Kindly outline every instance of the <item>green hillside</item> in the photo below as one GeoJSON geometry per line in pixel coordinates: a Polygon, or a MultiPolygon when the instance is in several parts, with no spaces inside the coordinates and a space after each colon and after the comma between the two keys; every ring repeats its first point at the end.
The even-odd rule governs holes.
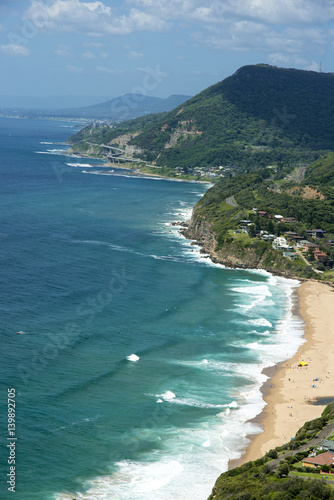
{"type": "MultiPolygon", "coordinates": [[[[243,66],[233,75],[205,90],[168,113],[156,115],[152,124],[146,119],[122,123],[121,128],[115,127],[105,134],[106,141],[116,138],[127,130],[136,130],[137,135],[129,141],[129,145],[135,145],[142,150],[140,157],[144,160],[172,168],[180,166],[186,168],[226,165],[231,165],[239,170],[283,162],[288,165],[300,162],[311,162],[318,158],[320,152],[334,150],[334,132],[331,119],[334,115],[334,75],[291,69],[284,69],[265,65],[243,66]]],[[[94,138],[95,131],[86,130],[94,138]]]]}
{"type": "MultiPolygon", "coordinates": [[[[334,233],[334,153],[328,153],[307,167],[304,179],[297,184],[291,175],[280,180],[280,169],[275,173],[267,168],[259,169],[255,172],[242,174],[219,180],[212,188],[208,190],[195,207],[196,214],[201,214],[214,223],[214,228],[221,237],[226,225],[224,220],[229,218],[228,214],[231,210],[222,210],[226,204],[226,198],[234,196],[239,207],[233,210],[246,218],[246,214],[258,224],[260,224],[259,218],[252,210],[255,206],[258,211],[264,211],[274,214],[279,214],[285,217],[293,217],[299,222],[288,226],[281,223],[275,223],[282,233],[286,230],[298,230],[302,236],[307,229],[320,228],[331,234],[334,233]],[[240,213],[241,208],[246,211],[240,213]],[[310,195],[305,195],[308,190],[310,195]]],[[[233,226],[237,227],[238,218],[233,226]]],[[[266,224],[268,225],[268,219],[264,219],[266,224]]]]}
{"type": "Polygon", "coordinates": [[[195,206],[192,219],[187,236],[198,240],[203,244],[197,228],[204,223],[213,235],[217,243],[213,257],[226,265],[231,265],[231,255],[238,259],[239,265],[264,268],[272,272],[281,273],[292,276],[320,279],[334,282],[334,274],[332,270],[334,259],[334,193],[333,185],[334,175],[334,153],[328,153],[306,168],[300,167],[286,175],[284,167],[256,169],[256,172],[245,173],[221,179],[211,188],[204,195],[195,206]],[[274,237],[284,237],[292,255],[285,256],[284,249],[276,249],[273,244],[274,237]],[[307,240],[316,248],[305,250],[296,246],[300,240],[307,240]],[[312,229],[320,229],[326,232],[319,235],[312,234],[312,229]],[[319,262],[314,251],[319,251],[324,253],[319,262]],[[227,202],[232,197],[235,205],[227,202]],[[242,221],[247,220],[245,227],[242,221]]]}
{"type": "Polygon", "coordinates": [[[320,185],[324,188],[329,187],[334,188],[334,153],[329,153],[327,156],[319,158],[320,159],[308,167],[306,171],[305,181],[311,185],[319,186],[320,185]]]}

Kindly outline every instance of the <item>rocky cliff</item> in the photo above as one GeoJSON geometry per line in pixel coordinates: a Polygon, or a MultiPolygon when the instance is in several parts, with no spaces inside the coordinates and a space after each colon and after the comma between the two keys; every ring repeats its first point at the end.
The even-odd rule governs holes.
{"type": "Polygon", "coordinates": [[[188,239],[194,240],[197,244],[201,246],[201,252],[208,254],[213,262],[222,264],[230,268],[253,269],[262,269],[287,278],[295,278],[296,274],[292,268],[293,263],[274,250],[270,245],[255,239],[253,245],[241,245],[236,241],[231,238],[219,246],[216,234],[212,227],[213,225],[206,220],[205,216],[196,213],[195,207],[191,220],[184,224],[184,228],[180,232],[188,239]]]}

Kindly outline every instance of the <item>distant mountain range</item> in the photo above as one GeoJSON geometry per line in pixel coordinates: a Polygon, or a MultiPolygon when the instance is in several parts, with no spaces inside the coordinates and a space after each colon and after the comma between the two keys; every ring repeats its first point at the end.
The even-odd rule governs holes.
{"type": "Polygon", "coordinates": [[[113,122],[119,122],[135,118],[149,114],[170,111],[192,97],[191,96],[181,95],[172,95],[167,98],[152,97],[140,94],[133,94],[129,93],[122,96],[107,100],[101,97],[87,96],[53,96],[41,98],[35,97],[24,97],[0,96],[0,108],[12,111],[21,112],[27,112],[33,115],[47,115],[68,118],[80,118],[98,120],[107,120],[113,122]]]}
{"type": "Polygon", "coordinates": [[[148,114],[170,111],[192,97],[191,96],[181,95],[172,95],[167,98],[162,98],[146,96],[141,94],[128,94],[97,104],[79,108],[63,109],[57,112],[65,117],[75,116],[81,118],[106,119],[118,122],[136,118],[148,114]]]}

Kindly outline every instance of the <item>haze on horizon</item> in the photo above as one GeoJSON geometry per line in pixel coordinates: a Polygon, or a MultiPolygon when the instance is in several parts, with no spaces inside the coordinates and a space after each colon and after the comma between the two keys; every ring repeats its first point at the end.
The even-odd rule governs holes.
{"type": "Polygon", "coordinates": [[[102,100],[128,93],[142,93],[149,96],[166,97],[172,94],[192,95],[234,73],[241,65],[262,63],[318,71],[333,72],[334,3],[330,0],[318,2],[311,0],[213,0],[131,0],[2,0],[0,8],[0,60],[3,76],[0,82],[0,95],[15,96],[96,96],[102,100]]]}

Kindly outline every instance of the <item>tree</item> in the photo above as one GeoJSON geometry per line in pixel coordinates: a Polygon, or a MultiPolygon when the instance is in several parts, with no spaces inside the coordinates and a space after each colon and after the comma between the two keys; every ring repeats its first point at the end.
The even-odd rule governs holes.
{"type": "Polygon", "coordinates": [[[272,449],[270,450],[266,453],[265,457],[269,459],[276,459],[278,456],[277,450],[276,449],[272,449]]]}
{"type": "Polygon", "coordinates": [[[274,224],[272,220],[269,220],[267,226],[267,231],[271,234],[273,234],[275,230],[275,228],[274,224]]]}
{"type": "Polygon", "coordinates": [[[287,462],[283,461],[281,461],[277,469],[277,470],[276,474],[278,478],[282,478],[283,476],[287,476],[289,473],[289,466],[287,462]]]}
{"type": "Polygon", "coordinates": [[[307,254],[307,258],[309,261],[313,261],[315,260],[314,257],[314,250],[311,246],[308,250],[307,254]]]}

